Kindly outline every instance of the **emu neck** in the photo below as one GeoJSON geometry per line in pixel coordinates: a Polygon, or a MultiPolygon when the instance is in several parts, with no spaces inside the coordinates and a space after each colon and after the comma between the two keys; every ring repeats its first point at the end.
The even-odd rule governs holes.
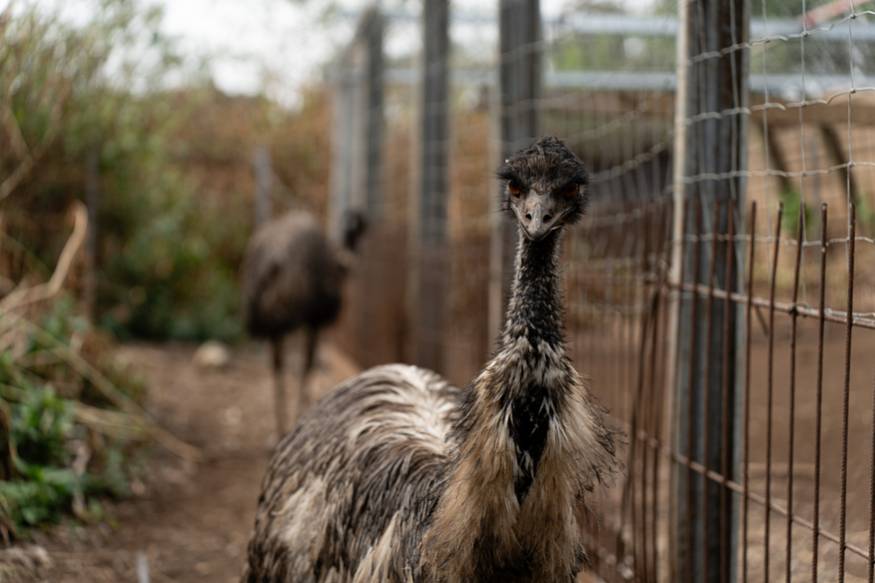
{"type": "Polygon", "coordinates": [[[539,241],[531,241],[520,234],[517,252],[515,276],[501,349],[495,359],[498,381],[479,386],[487,397],[497,398],[503,410],[498,413],[507,419],[507,436],[513,446],[516,467],[513,482],[514,491],[519,504],[524,501],[533,485],[547,441],[549,429],[564,406],[570,371],[563,359],[562,305],[558,286],[557,261],[559,233],[554,231],[539,241]]]}
{"type": "Polygon", "coordinates": [[[578,489],[574,476],[576,469],[567,448],[571,442],[562,439],[574,426],[565,427],[570,408],[580,401],[568,397],[576,385],[575,373],[563,353],[562,314],[557,271],[558,233],[553,233],[536,242],[521,237],[517,252],[516,273],[501,344],[495,355],[477,377],[461,411],[458,457],[426,544],[438,571],[451,573],[450,581],[568,580],[577,559],[573,510],[578,489]]]}
{"type": "Polygon", "coordinates": [[[542,340],[555,347],[563,341],[562,318],[562,304],[558,286],[557,259],[559,243],[559,232],[554,232],[537,241],[530,241],[520,232],[516,257],[515,274],[502,342],[506,348],[524,336],[534,347],[542,340]]]}

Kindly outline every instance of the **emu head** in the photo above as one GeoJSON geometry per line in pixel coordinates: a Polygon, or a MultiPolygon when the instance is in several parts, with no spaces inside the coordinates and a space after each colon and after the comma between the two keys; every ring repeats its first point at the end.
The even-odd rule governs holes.
{"type": "Polygon", "coordinates": [[[349,210],[344,213],[342,220],[342,240],[344,248],[354,253],[361,238],[367,230],[367,221],[363,212],[359,210],[349,210]]]}
{"type": "Polygon", "coordinates": [[[518,222],[525,237],[530,240],[537,240],[578,220],[584,212],[587,201],[586,189],[588,178],[584,165],[571,150],[555,137],[545,137],[508,158],[498,171],[498,176],[504,183],[502,206],[512,212],[518,222]]]}

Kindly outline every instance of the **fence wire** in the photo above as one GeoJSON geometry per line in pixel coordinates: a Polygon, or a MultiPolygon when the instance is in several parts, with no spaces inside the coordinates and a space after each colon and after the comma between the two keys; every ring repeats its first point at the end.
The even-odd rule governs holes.
{"type": "MultiPolygon", "coordinates": [[[[607,581],[875,581],[875,361],[875,49],[875,11],[869,2],[784,0],[665,2],[598,15],[575,7],[544,16],[536,27],[519,15],[539,8],[534,0],[502,0],[480,14],[450,2],[445,60],[449,84],[445,93],[421,93],[430,58],[392,37],[423,40],[434,22],[398,14],[386,16],[385,73],[374,81],[353,66],[336,85],[340,109],[352,83],[382,83],[382,143],[370,146],[354,120],[334,134],[359,148],[380,148],[382,213],[364,247],[338,338],[363,366],[394,360],[417,361],[423,342],[440,354],[436,366],[455,383],[467,384],[488,356],[500,318],[511,238],[498,210],[492,171],[503,155],[539,135],[556,134],[578,153],[591,170],[590,215],[565,240],[566,325],[570,354],[616,422],[628,432],[627,470],[617,487],[598,494],[587,534],[592,573],[607,581]],[[430,115],[445,116],[445,132],[427,132],[423,126],[430,115]],[[688,47],[677,64],[677,37],[686,34],[688,47]],[[440,185],[425,200],[423,175],[440,185]],[[439,301],[425,299],[431,286],[444,290],[439,301]]],[[[335,205],[356,200],[354,181],[335,190],[335,205]]],[[[346,158],[335,154],[335,175],[349,172],[349,158],[375,160],[349,151],[346,158]]]]}

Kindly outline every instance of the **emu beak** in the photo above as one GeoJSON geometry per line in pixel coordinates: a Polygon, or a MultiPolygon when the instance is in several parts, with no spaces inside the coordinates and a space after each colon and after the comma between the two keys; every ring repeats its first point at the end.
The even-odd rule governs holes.
{"type": "Polygon", "coordinates": [[[540,239],[553,230],[557,219],[557,214],[552,207],[554,205],[548,203],[548,197],[531,194],[526,200],[521,211],[518,214],[518,219],[523,227],[524,234],[531,240],[536,241],[540,239]]]}

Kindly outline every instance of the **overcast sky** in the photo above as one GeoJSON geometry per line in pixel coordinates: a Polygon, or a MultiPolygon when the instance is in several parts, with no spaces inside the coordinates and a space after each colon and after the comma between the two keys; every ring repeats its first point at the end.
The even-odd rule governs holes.
{"type": "MultiPolygon", "coordinates": [[[[162,4],[165,10],[165,30],[180,38],[186,51],[191,54],[203,51],[212,56],[214,78],[220,87],[229,92],[248,92],[262,88],[266,77],[274,80],[267,89],[277,97],[287,98],[286,91],[294,91],[318,73],[318,67],[350,39],[356,23],[355,16],[372,3],[367,0],[343,0],[339,2],[347,16],[336,19],[330,27],[322,25],[319,16],[322,9],[318,0],[301,3],[283,0],[150,0],[162,4]]],[[[387,50],[392,54],[410,50],[417,41],[416,32],[409,24],[395,23],[390,35],[387,50]]],[[[464,5],[464,12],[488,15],[494,13],[496,0],[467,0],[455,3],[454,7],[464,5]]],[[[453,29],[458,40],[481,39],[488,43],[494,32],[469,26],[453,29]]],[[[543,11],[548,14],[558,12],[569,0],[542,0],[543,11]]],[[[404,12],[419,11],[419,3],[407,1],[404,12]]]]}
{"type": "MultiPolygon", "coordinates": [[[[336,0],[345,15],[331,20],[332,26],[326,26],[320,16],[325,6],[321,0],[298,1],[290,0],[136,0],[145,6],[160,5],[164,11],[163,30],[177,39],[181,52],[195,62],[207,56],[213,79],[222,90],[231,93],[250,93],[266,90],[274,97],[286,102],[293,101],[300,87],[318,76],[320,66],[351,38],[358,13],[371,4],[371,0],[336,0]]],[[[67,16],[75,20],[85,20],[98,4],[98,0],[0,0],[0,9],[12,2],[60,7],[67,16]]],[[[416,49],[418,34],[412,26],[395,23],[391,28],[387,49],[391,55],[416,49]]],[[[469,44],[483,43],[493,48],[496,32],[494,24],[486,26],[457,26],[452,29],[455,41],[469,44]]],[[[497,0],[456,0],[452,9],[482,15],[494,14],[497,0]]],[[[569,4],[569,0],[542,0],[542,10],[546,16],[556,15],[569,4]]],[[[417,13],[421,4],[413,0],[384,0],[383,5],[394,6],[403,3],[407,13],[417,13]]],[[[625,0],[632,10],[648,4],[650,0],[625,0]]]]}

